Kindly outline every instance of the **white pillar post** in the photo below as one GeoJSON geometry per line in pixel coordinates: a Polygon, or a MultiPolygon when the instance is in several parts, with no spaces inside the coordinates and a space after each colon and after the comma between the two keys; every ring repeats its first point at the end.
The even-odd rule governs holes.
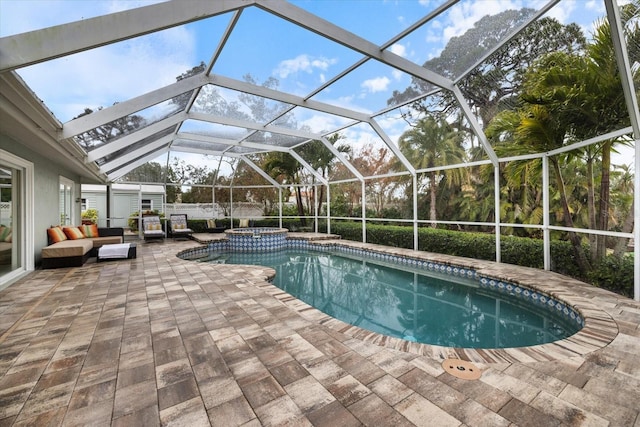
{"type": "Polygon", "coordinates": [[[549,228],[550,222],[549,177],[549,160],[547,155],[542,157],[542,177],[543,199],[543,247],[544,269],[547,270],[551,270],[550,238],[550,230],[549,228]]]}
{"type": "Polygon", "coordinates": [[[499,163],[494,166],[494,192],[495,214],[495,235],[496,257],[496,262],[501,262],[501,245],[500,222],[500,178],[499,163]]]}

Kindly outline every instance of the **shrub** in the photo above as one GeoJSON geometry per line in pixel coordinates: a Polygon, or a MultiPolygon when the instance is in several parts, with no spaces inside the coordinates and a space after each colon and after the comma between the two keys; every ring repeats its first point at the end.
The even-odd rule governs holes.
{"type": "Polygon", "coordinates": [[[88,209],[86,210],[81,212],[81,218],[83,221],[89,221],[95,224],[97,223],[98,217],[98,213],[97,209],[88,209]]]}
{"type": "MultiPolygon", "coordinates": [[[[581,273],[575,258],[574,249],[569,241],[552,240],[550,246],[552,271],[582,280],[626,296],[631,296],[633,291],[633,258],[629,256],[619,259],[613,256],[608,256],[585,277],[581,273]]],[[[418,249],[422,251],[433,252],[485,260],[495,260],[496,255],[494,234],[463,232],[421,227],[418,231],[418,249]]],[[[542,240],[532,238],[511,236],[501,236],[501,262],[535,268],[544,268],[544,248],[542,240]]],[[[367,224],[367,242],[371,243],[404,248],[413,248],[413,228],[408,226],[390,226],[374,224],[367,224]]],[[[340,235],[346,240],[362,241],[362,227],[360,222],[332,221],[331,232],[340,235]]],[[[589,245],[584,245],[585,254],[589,255],[589,245]]]]}
{"type": "Polygon", "coordinates": [[[608,255],[596,265],[589,275],[589,282],[596,286],[615,292],[628,297],[633,297],[634,259],[632,255],[627,255],[620,258],[613,255],[608,255]]]}

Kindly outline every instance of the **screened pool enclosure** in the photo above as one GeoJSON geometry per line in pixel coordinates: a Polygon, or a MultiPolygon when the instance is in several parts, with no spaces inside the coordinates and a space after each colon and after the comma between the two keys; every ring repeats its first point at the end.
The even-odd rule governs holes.
{"type": "Polygon", "coordinates": [[[198,188],[212,204],[228,202],[231,209],[220,216],[234,218],[233,204],[250,201],[274,205],[264,215],[284,220],[289,197],[303,207],[292,216],[307,216],[316,228],[321,221],[327,232],[338,221],[358,221],[365,241],[368,225],[382,223],[412,227],[414,248],[419,246],[419,228],[429,226],[491,233],[495,239],[496,261],[501,262],[501,242],[507,234],[539,238],[544,242],[544,269],[552,269],[551,241],[559,236],[578,245],[588,242],[604,254],[622,245],[634,252],[634,299],[640,299],[640,229],[632,226],[640,221],[640,116],[637,99],[640,74],[640,4],[637,0],[549,1],[299,1],[250,0],[135,2],[75,2],[63,13],[53,13],[61,6],[40,2],[26,12],[31,19],[10,15],[20,2],[3,1],[3,28],[0,40],[0,72],[4,115],[42,101],[52,114],[31,116],[23,126],[45,133],[72,163],[85,168],[91,176],[86,183],[157,182],[184,195],[198,188]],[[149,179],[141,171],[153,163],[162,171],[149,179]],[[171,164],[200,171],[199,175],[178,174],[171,164]]]}

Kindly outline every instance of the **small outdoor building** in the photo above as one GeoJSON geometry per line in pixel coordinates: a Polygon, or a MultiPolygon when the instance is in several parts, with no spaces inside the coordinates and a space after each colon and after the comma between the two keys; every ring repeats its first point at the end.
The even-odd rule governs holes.
{"type": "Polygon", "coordinates": [[[166,198],[163,185],[113,183],[110,187],[106,185],[83,184],[81,188],[81,210],[96,209],[98,213],[98,226],[104,226],[108,224],[113,227],[127,227],[127,218],[140,211],[163,211],[166,198]],[[107,212],[111,212],[111,216],[107,217],[107,212]]]}

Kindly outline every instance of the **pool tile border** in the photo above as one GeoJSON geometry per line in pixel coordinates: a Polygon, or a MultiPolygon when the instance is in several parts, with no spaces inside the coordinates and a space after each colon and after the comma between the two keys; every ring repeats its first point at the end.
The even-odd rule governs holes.
{"type": "MultiPolygon", "coordinates": [[[[485,277],[487,286],[506,289],[509,285],[525,289],[531,289],[537,292],[537,300],[549,304],[553,301],[554,306],[564,312],[564,308],[571,307],[569,311],[579,315],[584,325],[580,331],[570,337],[551,343],[527,347],[491,349],[456,348],[418,343],[369,331],[334,318],[281,290],[270,282],[275,272],[262,284],[256,284],[259,288],[306,318],[347,336],[377,345],[405,352],[426,356],[439,360],[455,358],[486,364],[502,363],[546,361],[582,356],[607,346],[618,335],[618,326],[611,316],[580,294],[582,290],[591,285],[552,272],[487,261],[344,240],[304,238],[298,236],[287,239],[287,246],[299,249],[324,249],[343,251],[354,254],[364,252],[377,254],[383,259],[398,260],[402,263],[427,263],[427,267],[453,273],[477,276],[482,281],[485,277]]],[[[177,254],[180,258],[184,253],[207,253],[211,250],[227,250],[229,245],[223,239],[198,248],[188,249],[177,254]]]]}

